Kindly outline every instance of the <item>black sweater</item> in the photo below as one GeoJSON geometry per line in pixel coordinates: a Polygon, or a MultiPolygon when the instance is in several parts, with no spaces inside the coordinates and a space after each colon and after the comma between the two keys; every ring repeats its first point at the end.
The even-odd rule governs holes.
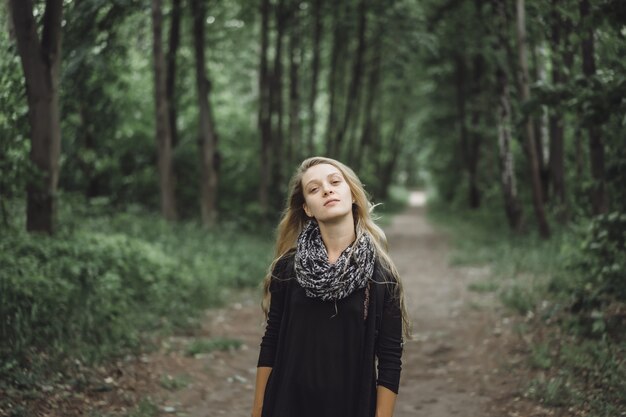
{"type": "Polygon", "coordinates": [[[258,366],[273,367],[266,389],[263,408],[263,417],[355,417],[374,416],[376,403],[376,385],[382,385],[397,394],[400,380],[402,345],[402,323],[398,299],[395,295],[395,285],[383,282],[394,281],[392,277],[383,275],[384,271],[377,261],[369,291],[367,309],[365,313],[366,290],[362,289],[335,303],[306,297],[302,288],[295,279],[292,251],[277,262],[270,285],[271,301],[266,330],[261,343],[258,366]]]}

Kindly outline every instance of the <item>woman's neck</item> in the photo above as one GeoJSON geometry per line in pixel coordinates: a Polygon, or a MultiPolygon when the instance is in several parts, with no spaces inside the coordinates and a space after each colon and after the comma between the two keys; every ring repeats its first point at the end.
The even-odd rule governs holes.
{"type": "Polygon", "coordinates": [[[322,239],[327,251],[329,262],[333,263],[338,259],[341,254],[356,238],[353,216],[346,216],[343,221],[335,223],[328,223],[318,222],[322,239]]]}

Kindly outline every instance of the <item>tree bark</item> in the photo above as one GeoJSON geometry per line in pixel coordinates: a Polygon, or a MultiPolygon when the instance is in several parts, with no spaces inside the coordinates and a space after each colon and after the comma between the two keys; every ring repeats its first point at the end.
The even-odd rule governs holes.
{"type": "Polygon", "coordinates": [[[466,94],[467,84],[465,75],[467,72],[466,58],[460,50],[454,57],[455,73],[455,90],[457,114],[457,122],[459,130],[459,141],[462,158],[463,167],[467,174],[469,174],[469,164],[468,162],[469,156],[468,131],[467,130],[466,103],[467,99],[466,94]]]}
{"type": "MultiPolygon", "coordinates": [[[[559,105],[550,111],[549,123],[550,141],[549,166],[550,174],[552,181],[552,192],[556,203],[563,211],[565,208],[565,186],[564,163],[564,136],[563,115],[559,105]]],[[[552,49],[552,83],[557,89],[561,87],[564,81],[564,77],[561,67],[563,65],[562,48],[563,48],[562,35],[568,36],[568,33],[562,33],[563,19],[557,9],[561,0],[552,0],[551,5],[552,9],[551,11],[550,34],[552,49]]]]}
{"type": "Polygon", "coordinates": [[[361,133],[359,140],[354,147],[355,160],[354,165],[357,171],[361,169],[363,162],[372,146],[375,134],[374,122],[374,112],[376,104],[379,102],[379,98],[381,79],[381,67],[383,59],[383,37],[385,26],[385,20],[383,16],[386,5],[381,0],[376,3],[375,15],[376,17],[376,28],[371,43],[369,63],[368,78],[365,87],[366,88],[361,133]]]}
{"type": "Polygon", "coordinates": [[[336,141],[339,120],[337,111],[340,94],[340,90],[343,83],[343,74],[346,57],[347,41],[347,37],[343,22],[345,13],[344,9],[347,7],[344,3],[338,2],[333,2],[333,35],[331,57],[329,72],[328,90],[329,98],[329,107],[328,120],[326,132],[327,143],[326,144],[326,155],[332,157],[338,157],[339,150],[336,141]]]}
{"type": "Polygon", "coordinates": [[[172,162],[171,137],[171,127],[169,121],[169,104],[167,99],[165,77],[165,59],[162,44],[162,24],[163,20],[161,0],[152,0],[153,46],[155,96],[156,118],[156,137],[161,206],[161,211],[164,218],[171,221],[178,219],[175,201],[172,162]]]}
{"type": "MultiPolygon", "coordinates": [[[[546,136],[548,122],[544,111],[546,106],[542,106],[542,113],[540,117],[533,118],[534,134],[537,158],[542,189],[543,202],[546,203],[550,200],[549,192],[550,184],[549,153],[549,140],[546,136]]],[[[538,53],[538,46],[531,46],[534,70],[534,74],[535,80],[545,83],[546,79],[543,63],[538,53]]]]}
{"type": "MultiPolygon", "coordinates": [[[[272,152],[273,156],[272,183],[279,185],[274,188],[275,194],[272,200],[278,204],[282,201],[282,193],[285,182],[283,178],[284,161],[286,154],[284,147],[283,84],[283,46],[288,20],[289,11],[285,4],[287,0],[278,0],[275,10],[276,34],[274,52],[274,60],[271,78],[271,90],[270,97],[271,103],[272,137],[272,152]]],[[[274,208],[279,209],[278,205],[274,208]]]]}
{"type": "Polygon", "coordinates": [[[166,88],[167,99],[169,104],[169,120],[171,128],[171,138],[172,148],[175,148],[178,143],[177,118],[175,93],[177,53],[180,41],[181,0],[172,0],[171,21],[169,37],[169,47],[167,55],[166,88]]]}
{"type": "Polygon", "coordinates": [[[261,0],[260,10],[261,16],[261,41],[259,77],[259,110],[258,119],[259,129],[261,133],[259,200],[260,209],[262,214],[265,215],[269,212],[269,182],[272,176],[272,155],[271,112],[270,81],[268,58],[269,36],[270,0],[261,0]]]}
{"type": "MultiPolygon", "coordinates": [[[[499,163],[501,172],[500,179],[505,211],[509,226],[514,232],[518,232],[521,226],[522,212],[517,190],[517,184],[512,147],[511,122],[511,106],[509,88],[509,78],[505,69],[502,64],[496,64],[496,74],[498,102],[497,112],[499,163]]],[[[495,49],[501,55],[508,55],[507,35],[504,31],[508,26],[508,21],[503,4],[498,0],[494,0],[493,3],[495,12],[494,17],[497,23],[496,34],[497,39],[495,49]]]]}
{"type": "Polygon", "coordinates": [[[337,132],[334,141],[334,145],[339,156],[345,151],[351,153],[349,149],[342,149],[342,145],[347,131],[352,121],[355,110],[358,106],[360,94],[361,80],[363,72],[363,62],[366,49],[366,38],[365,34],[367,29],[367,0],[360,0],[358,10],[359,15],[358,30],[357,28],[358,43],[352,68],[352,74],[347,96],[345,102],[345,106],[342,121],[337,132]]]}
{"type": "Polygon", "coordinates": [[[30,160],[41,174],[27,183],[27,214],[26,229],[31,232],[54,233],[56,218],[56,194],[58,185],[61,136],[59,113],[59,96],[58,87],[61,57],[61,28],[63,5],[63,0],[47,0],[43,17],[43,27],[40,41],[38,34],[37,24],[33,16],[33,0],[11,0],[9,4],[19,53],[25,78],[31,145],[30,160]]]}
{"type": "Polygon", "coordinates": [[[323,0],[315,0],[313,3],[314,27],[313,40],[313,47],[311,83],[311,91],[309,99],[309,105],[310,125],[307,146],[309,156],[315,155],[315,132],[317,120],[317,113],[315,107],[315,105],[317,98],[321,50],[320,52],[321,37],[323,26],[322,14],[323,0]]]}
{"type": "MultiPolygon", "coordinates": [[[[544,212],[541,182],[539,171],[539,167],[535,143],[533,121],[531,116],[527,116],[525,122],[526,151],[529,159],[529,164],[532,187],[533,205],[540,235],[542,238],[546,239],[550,237],[550,229],[544,212]]],[[[525,19],[525,7],[524,0],[516,0],[517,10],[517,26],[518,52],[520,68],[519,72],[521,93],[521,99],[527,103],[530,99],[529,76],[527,55],[525,19]]]]}
{"type": "MultiPolygon", "coordinates": [[[[482,141],[482,135],[479,130],[481,115],[481,109],[478,98],[481,94],[479,90],[474,98],[470,121],[472,128],[469,137],[469,147],[467,155],[468,182],[468,199],[470,208],[475,209],[479,208],[481,204],[481,194],[478,182],[478,168],[480,160],[480,153],[482,141]]],[[[482,64],[480,64],[481,58],[477,57],[475,60],[475,76],[474,83],[480,83],[480,78],[482,78],[482,64]]]]}
{"type": "MultiPolygon", "coordinates": [[[[604,161],[604,147],[602,135],[599,126],[592,125],[588,127],[590,162],[593,182],[591,193],[591,202],[593,214],[598,215],[606,212],[608,208],[605,194],[604,161]]],[[[590,5],[589,0],[582,0],[579,2],[581,22],[583,26],[581,46],[582,54],[582,64],[583,74],[591,83],[596,71],[595,65],[594,46],[594,32],[592,27],[589,22],[590,14],[590,5]]]]}
{"type": "Polygon", "coordinates": [[[210,98],[211,83],[206,74],[205,62],[204,43],[205,6],[203,0],[191,0],[191,7],[193,18],[193,34],[194,42],[196,78],[199,112],[199,130],[198,143],[201,165],[201,215],[203,226],[210,227],[215,226],[218,216],[217,197],[218,185],[218,138],[212,113],[210,98]]]}
{"type": "Polygon", "coordinates": [[[401,111],[400,115],[397,116],[390,138],[390,153],[389,157],[383,165],[381,176],[380,194],[379,199],[382,200],[386,200],[389,195],[389,189],[393,180],[393,176],[402,147],[402,133],[404,129],[406,119],[404,111],[401,111]]]}
{"type": "Polygon", "coordinates": [[[288,167],[292,167],[296,160],[301,160],[302,146],[300,114],[300,89],[299,85],[300,73],[300,33],[299,2],[291,2],[292,13],[291,28],[289,42],[290,77],[289,112],[289,128],[288,167]]]}

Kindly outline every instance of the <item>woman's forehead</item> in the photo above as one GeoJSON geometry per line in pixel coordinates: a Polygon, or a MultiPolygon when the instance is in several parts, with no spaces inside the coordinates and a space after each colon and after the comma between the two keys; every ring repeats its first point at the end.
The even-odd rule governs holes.
{"type": "Polygon", "coordinates": [[[305,184],[313,180],[320,180],[334,174],[342,175],[340,170],[334,166],[330,164],[322,163],[308,168],[304,173],[302,179],[302,183],[305,184]]]}

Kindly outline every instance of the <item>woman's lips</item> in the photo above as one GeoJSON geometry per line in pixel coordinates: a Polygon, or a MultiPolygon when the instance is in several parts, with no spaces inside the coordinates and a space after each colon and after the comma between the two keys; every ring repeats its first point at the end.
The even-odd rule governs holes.
{"type": "Polygon", "coordinates": [[[332,199],[334,200],[330,200],[323,205],[326,206],[333,203],[337,203],[340,201],[337,199],[332,199]]]}

